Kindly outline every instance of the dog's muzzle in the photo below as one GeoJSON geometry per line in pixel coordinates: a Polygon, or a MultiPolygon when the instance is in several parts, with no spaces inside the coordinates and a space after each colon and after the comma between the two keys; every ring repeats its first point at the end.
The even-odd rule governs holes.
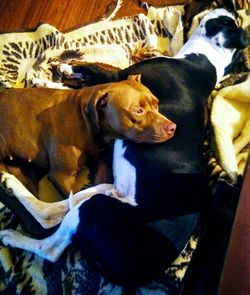
{"type": "Polygon", "coordinates": [[[225,48],[233,49],[233,48],[241,50],[241,49],[245,49],[250,43],[249,37],[246,31],[240,28],[238,28],[238,29],[228,33],[228,38],[226,38],[224,45],[225,48]]]}

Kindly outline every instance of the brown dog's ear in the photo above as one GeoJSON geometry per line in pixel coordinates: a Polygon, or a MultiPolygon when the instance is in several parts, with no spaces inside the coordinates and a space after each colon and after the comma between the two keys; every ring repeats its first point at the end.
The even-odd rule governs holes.
{"type": "Polygon", "coordinates": [[[107,105],[108,95],[107,91],[101,90],[100,90],[94,94],[89,100],[85,109],[85,111],[90,117],[96,126],[99,131],[100,128],[99,123],[98,110],[99,110],[103,108],[107,105]]]}
{"type": "Polygon", "coordinates": [[[127,79],[128,80],[133,80],[138,82],[141,83],[141,75],[139,74],[135,75],[129,75],[127,79]]]}

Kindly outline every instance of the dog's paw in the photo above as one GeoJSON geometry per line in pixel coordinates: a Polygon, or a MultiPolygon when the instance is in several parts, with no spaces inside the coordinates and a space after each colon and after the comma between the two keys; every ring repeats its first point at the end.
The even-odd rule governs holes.
{"type": "Polygon", "coordinates": [[[17,180],[17,179],[14,175],[4,171],[1,171],[0,174],[0,180],[1,182],[5,182],[10,183],[17,180]]]}
{"type": "Polygon", "coordinates": [[[25,195],[29,194],[30,196],[30,193],[22,183],[12,174],[2,171],[0,174],[0,184],[1,186],[5,191],[8,195],[13,196],[25,195]]]}
{"type": "Polygon", "coordinates": [[[13,188],[13,187],[17,181],[18,183],[19,181],[15,176],[4,171],[1,171],[0,174],[0,185],[4,190],[7,194],[12,196],[14,195],[13,188]]]}
{"type": "Polygon", "coordinates": [[[23,235],[18,232],[14,230],[10,229],[6,230],[4,230],[0,231],[0,239],[1,243],[5,246],[15,246],[17,242],[20,238],[23,235]]]}
{"type": "Polygon", "coordinates": [[[62,63],[57,66],[57,71],[60,75],[68,77],[72,77],[73,75],[73,71],[71,66],[67,64],[62,63]]]}

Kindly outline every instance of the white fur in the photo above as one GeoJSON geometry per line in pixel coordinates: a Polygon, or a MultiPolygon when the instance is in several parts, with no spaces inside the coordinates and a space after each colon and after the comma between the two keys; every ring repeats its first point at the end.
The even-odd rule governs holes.
{"type": "MultiPolygon", "coordinates": [[[[103,194],[117,198],[114,191],[114,184],[100,184],[81,191],[75,194],[71,193],[68,199],[61,201],[50,203],[41,201],[31,194],[19,180],[13,175],[6,172],[1,172],[1,182],[5,184],[6,188],[11,190],[13,194],[22,204],[32,215],[44,228],[50,228],[60,223],[65,216],[68,212],[70,210],[80,202],[88,199],[93,196],[97,194],[103,194]]],[[[13,196],[9,196],[10,198],[13,196]]]]}
{"type": "MultiPolygon", "coordinates": [[[[124,156],[126,149],[123,145],[123,140],[116,140],[114,147],[113,165],[114,181],[114,185],[107,184],[81,191],[75,195],[71,194],[68,200],[54,203],[46,203],[38,200],[16,179],[12,178],[14,176],[3,173],[7,187],[11,187],[15,195],[37,220],[45,227],[50,227],[61,222],[61,225],[55,233],[49,237],[41,240],[32,239],[16,231],[10,230],[6,230],[0,231],[0,239],[4,244],[34,252],[38,255],[51,261],[56,261],[60,256],[64,250],[71,242],[71,237],[76,231],[79,224],[79,207],[97,193],[103,193],[127,203],[136,206],[136,168],[128,162],[124,156]]],[[[222,35],[220,34],[211,39],[205,38],[204,23],[209,19],[214,18],[220,15],[227,15],[233,18],[232,15],[223,9],[218,9],[207,14],[201,22],[188,41],[178,53],[175,57],[180,58],[190,53],[201,53],[207,56],[211,63],[215,66],[217,73],[217,81],[221,80],[223,76],[225,68],[230,64],[234,50],[225,49],[222,47],[224,40],[222,35]],[[218,42],[219,46],[215,44],[218,42]]],[[[39,83],[43,81],[33,81],[39,83]]]]}
{"type": "Polygon", "coordinates": [[[87,198],[88,199],[93,196],[97,194],[103,194],[109,196],[113,196],[113,193],[115,196],[115,189],[113,184],[103,183],[105,184],[101,184],[82,190],[75,194],[71,193],[69,197],[69,208],[71,209],[81,201],[87,198]]]}
{"type": "Polygon", "coordinates": [[[81,191],[75,194],[71,194],[67,200],[51,203],[42,202],[30,193],[16,177],[6,172],[2,172],[1,177],[1,182],[4,183],[7,189],[11,189],[14,195],[44,228],[49,228],[61,222],[59,227],[54,234],[44,239],[39,240],[31,238],[15,230],[4,230],[0,231],[0,240],[2,241],[3,245],[23,249],[34,253],[45,259],[55,262],[61,255],[67,246],[71,244],[72,235],[76,232],[80,221],[79,218],[79,209],[81,205],[95,195],[100,193],[108,195],[112,197],[119,198],[115,192],[113,184],[101,184],[81,191]]]}
{"type": "Polygon", "coordinates": [[[63,219],[61,224],[57,231],[50,236],[44,239],[37,240],[29,237],[17,231],[13,230],[6,230],[0,231],[0,240],[2,241],[3,245],[23,249],[34,253],[45,259],[55,262],[61,255],[67,246],[71,244],[71,240],[72,236],[77,230],[79,223],[79,207],[90,198],[84,200],[79,203],[69,211],[63,219]]]}
{"type": "Polygon", "coordinates": [[[137,205],[135,197],[136,197],[136,170],[134,166],[128,161],[126,159],[124,156],[126,149],[127,148],[123,146],[123,140],[117,139],[114,144],[113,165],[114,185],[121,199],[125,200],[132,205],[135,206],[137,205]]]}
{"type": "Polygon", "coordinates": [[[9,196],[9,198],[16,197],[24,206],[44,228],[49,228],[54,226],[60,223],[64,217],[67,212],[69,211],[69,207],[68,200],[65,200],[53,203],[49,203],[38,200],[35,196],[31,194],[21,182],[13,175],[6,172],[1,172],[1,183],[4,183],[7,189],[11,190],[14,196],[9,196]]]}
{"type": "Polygon", "coordinates": [[[64,74],[66,76],[71,76],[73,75],[73,71],[71,66],[67,64],[63,63],[62,63],[58,65],[57,70],[59,73],[60,74],[64,74]]]}
{"type": "MultiPolygon", "coordinates": [[[[189,39],[175,55],[174,54],[174,58],[183,58],[188,54],[194,53],[199,54],[204,54],[214,66],[216,68],[217,78],[217,83],[221,80],[224,75],[225,68],[231,63],[233,55],[235,50],[231,49],[227,49],[223,47],[225,40],[224,36],[222,32],[211,38],[207,38],[205,35],[205,24],[208,20],[222,16],[227,16],[231,18],[235,21],[234,16],[225,9],[221,8],[222,9],[216,9],[210,12],[206,11],[202,13],[199,18],[194,19],[193,23],[196,28],[190,27],[191,34],[189,39]],[[197,27],[197,23],[201,16],[202,19],[197,27]]],[[[175,30],[183,31],[180,28],[176,28],[177,24],[174,23],[182,23],[177,19],[181,18],[181,13],[178,11],[171,11],[168,7],[164,20],[165,25],[168,29],[173,34],[174,29],[168,24],[168,20],[166,17],[171,17],[171,12],[174,18],[178,18],[173,22],[175,30]]],[[[61,63],[58,67],[58,71],[62,74],[64,73],[67,76],[72,76],[73,73],[71,65],[61,63]]],[[[176,42],[179,42],[178,39],[180,37],[176,37],[176,42]]],[[[175,35],[181,34],[176,32],[175,35]]],[[[173,58],[173,57],[165,57],[168,58],[173,58]]],[[[181,46],[175,46],[177,48],[181,46]]]]}
{"type": "Polygon", "coordinates": [[[43,88],[61,89],[69,89],[69,87],[63,85],[63,83],[60,83],[47,80],[39,78],[33,78],[31,81],[31,85],[32,87],[43,88]]]}
{"type": "Polygon", "coordinates": [[[199,25],[193,32],[191,36],[181,49],[175,56],[175,58],[180,58],[184,57],[188,54],[195,53],[199,54],[203,54],[206,56],[216,69],[217,77],[217,84],[221,80],[224,75],[225,68],[231,63],[233,55],[235,51],[231,49],[227,49],[223,47],[225,40],[223,35],[221,32],[212,38],[207,38],[205,35],[205,23],[209,20],[223,15],[230,17],[235,20],[232,14],[224,9],[217,9],[210,12],[204,16],[199,25]]]}
{"type": "MultiPolygon", "coordinates": [[[[121,198],[112,184],[101,184],[81,191],[75,194],[71,194],[67,200],[51,203],[42,202],[30,193],[16,177],[6,172],[2,172],[1,177],[1,182],[5,184],[5,189],[11,189],[15,196],[44,228],[49,228],[61,222],[59,227],[54,234],[46,238],[38,240],[31,238],[26,235],[14,230],[9,229],[0,231],[0,240],[2,241],[3,245],[23,249],[34,253],[41,257],[53,262],[55,262],[61,255],[67,246],[71,245],[71,239],[73,235],[77,230],[80,221],[79,216],[79,209],[81,205],[95,195],[101,193],[115,198],[132,205],[136,205],[134,199],[128,196],[121,198]]],[[[123,157],[123,153],[119,153],[124,150],[118,149],[119,160],[123,157]]],[[[133,191],[128,188],[128,191],[132,192],[133,191]]],[[[126,161],[124,158],[122,162],[126,161]]],[[[124,168],[124,165],[120,167],[124,168]]]]}

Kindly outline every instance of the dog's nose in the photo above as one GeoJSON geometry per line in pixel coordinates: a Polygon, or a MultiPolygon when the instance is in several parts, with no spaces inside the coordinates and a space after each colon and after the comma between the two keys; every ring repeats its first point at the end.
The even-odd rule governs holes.
{"type": "Polygon", "coordinates": [[[164,125],[164,130],[169,133],[174,133],[176,129],[176,127],[177,127],[175,123],[171,123],[170,125],[169,123],[164,125]]]}
{"type": "Polygon", "coordinates": [[[246,47],[250,45],[250,37],[247,33],[246,31],[241,29],[241,45],[242,45],[241,49],[245,49],[246,47]]]}

